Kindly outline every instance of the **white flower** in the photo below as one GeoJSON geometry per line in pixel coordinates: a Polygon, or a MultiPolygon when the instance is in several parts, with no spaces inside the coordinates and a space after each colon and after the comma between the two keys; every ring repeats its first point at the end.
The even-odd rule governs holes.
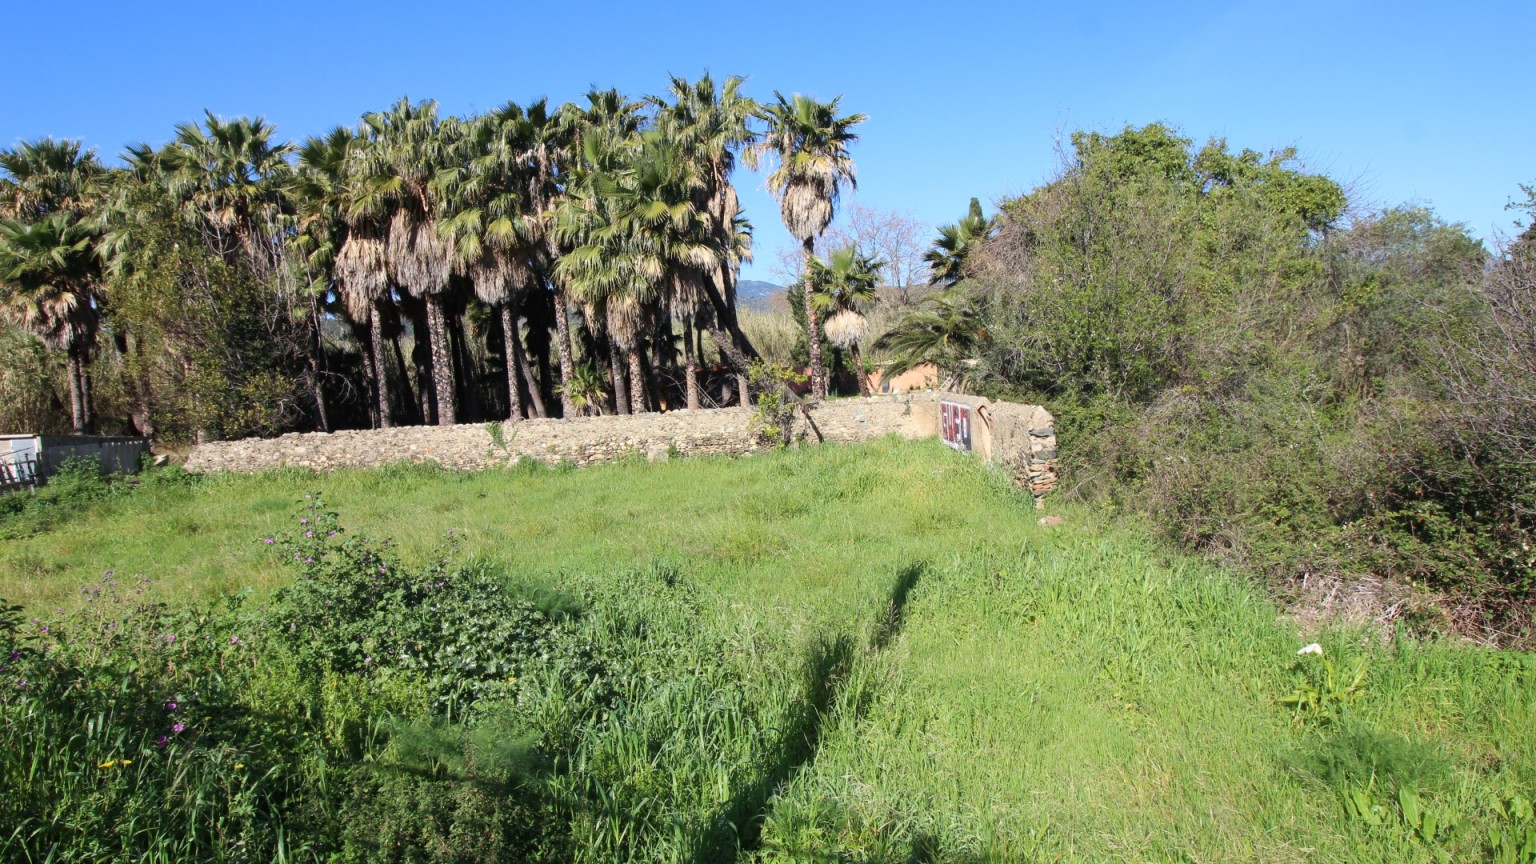
{"type": "Polygon", "coordinates": [[[1322,655],[1324,651],[1321,645],[1315,642],[1301,648],[1297,652],[1297,656],[1311,654],[1322,655]]]}

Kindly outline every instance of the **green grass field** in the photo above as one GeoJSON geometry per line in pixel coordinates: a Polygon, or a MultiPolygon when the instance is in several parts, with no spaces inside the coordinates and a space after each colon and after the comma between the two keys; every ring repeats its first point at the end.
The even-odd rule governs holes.
{"type": "Polygon", "coordinates": [[[640,566],[666,566],[698,588],[712,626],[740,651],[721,660],[750,682],[776,680],[818,634],[842,633],[854,651],[810,729],[774,770],[750,825],[733,826],[740,847],[713,857],[658,846],[633,860],[843,861],[1536,861],[1536,829],[1523,802],[1536,794],[1536,663],[1530,655],[1399,639],[1343,629],[1303,634],[1245,579],[1162,549],[1133,530],[1086,511],[1065,509],[1066,525],[1042,529],[1027,497],[1009,490],[995,473],[934,443],[887,440],[862,447],[825,447],[745,458],[621,464],[578,471],[522,470],[468,474],[405,468],[322,476],[297,472],[144,485],[32,532],[15,516],[0,561],[0,596],[44,617],[74,607],[105,570],[152,578],[151,592],[174,603],[196,603],[248,587],[264,598],[290,577],[260,539],[288,527],[305,493],[319,492],[351,532],[393,538],[406,558],[424,559],[448,529],[463,533],[462,553],[523,584],[551,587],[616,580],[640,566]],[[1325,653],[1298,657],[1297,649],[1316,639],[1325,653]]]}

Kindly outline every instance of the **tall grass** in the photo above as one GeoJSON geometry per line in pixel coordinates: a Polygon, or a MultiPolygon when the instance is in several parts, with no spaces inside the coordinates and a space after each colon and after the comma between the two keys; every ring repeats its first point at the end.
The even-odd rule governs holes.
{"type": "Polygon", "coordinates": [[[5,555],[59,553],[65,563],[33,583],[7,573],[0,594],[23,597],[45,619],[54,605],[93,607],[78,588],[126,557],[160,579],[131,605],[168,597],[222,636],[221,622],[267,620],[300,593],[280,590],[305,573],[282,567],[261,539],[284,527],[305,491],[318,488],[353,530],[394,537],[401,566],[438,574],[431,551],[446,527],[463,534],[464,578],[499,577],[551,649],[543,662],[517,653],[511,679],[444,713],[432,695],[448,685],[402,671],[314,671],[307,640],[270,639],[240,656],[225,642],[177,668],[247,726],[164,750],[144,724],[164,695],[104,678],[68,699],[0,701],[7,827],[0,857],[19,860],[239,859],[599,861],[910,861],[1155,860],[1340,861],[1532,860],[1536,845],[1528,804],[1536,785],[1536,664],[1530,656],[1344,629],[1303,632],[1253,586],[1082,509],[1065,509],[1066,526],[1042,529],[1028,503],[985,468],[930,443],[879,442],[864,448],[822,447],[743,459],[621,464],[581,471],[518,470],[464,475],[423,468],[158,482],[88,504],[74,517],[18,539],[5,555]],[[250,585],[255,596],[223,613],[213,596],[250,585]],[[1296,654],[1315,639],[1324,653],[1296,654]]]}

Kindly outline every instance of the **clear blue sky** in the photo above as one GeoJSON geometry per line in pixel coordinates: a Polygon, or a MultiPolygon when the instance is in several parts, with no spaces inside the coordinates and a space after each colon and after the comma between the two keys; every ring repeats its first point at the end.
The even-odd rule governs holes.
{"type": "MultiPolygon", "coordinates": [[[[1030,190],[1053,171],[1057,137],[1079,128],[1107,130],[1164,119],[1197,141],[1223,135],[1235,149],[1297,146],[1308,165],[1347,183],[1363,205],[1424,202],[1488,239],[1516,218],[1502,207],[1536,176],[1536,75],[1531,55],[1536,2],[1298,2],[1065,4],[780,2],[770,3],[404,3],[334,4],[316,1],[259,6],[206,2],[19,4],[5,11],[7,81],[0,89],[0,144],[43,136],[80,138],[112,158],[129,142],[163,143],[175,122],[198,119],[204,107],[222,116],[263,115],[286,137],[302,139],[404,96],[437,98],[447,113],[477,112],[510,99],[576,100],[591,84],[641,95],[662,90],[668,74],[748,75],[750,94],[767,99],[775,89],[826,98],[843,93],[845,109],[870,115],[856,149],[860,203],[909,213],[934,225],[958,218],[972,194],[986,202],[1030,190]]],[[[775,250],[790,243],[758,175],[744,172],[736,179],[758,232],[758,261],[747,277],[771,278],[775,250]]]]}

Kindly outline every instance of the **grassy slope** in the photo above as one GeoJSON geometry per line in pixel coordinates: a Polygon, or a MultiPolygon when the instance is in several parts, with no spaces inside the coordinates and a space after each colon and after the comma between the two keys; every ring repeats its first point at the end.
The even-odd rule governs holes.
{"type": "Polygon", "coordinates": [[[651,558],[666,560],[715,593],[722,614],[785,632],[786,643],[825,628],[865,631],[899,571],[917,574],[898,632],[883,649],[869,649],[820,738],[820,749],[772,803],[760,853],[768,860],[808,860],[839,852],[855,860],[1022,860],[1036,852],[1089,860],[1431,860],[1399,820],[1389,793],[1396,783],[1418,788],[1440,813],[1463,816],[1477,829],[1437,843],[1462,858],[1479,855],[1488,825],[1487,796],[1536,786],[1536,669],[1523,656],[1440,645],[1375,645],[1353,633],[1322,634],[1330,658],[1341,666],[1369,665],[1364,691],[1348,723],[1297,728],[1276,699],[1290,690],[1295,651],[1304,639],[1258,593],[1231,576],[1161,552],[1129,530],[1097,527],[1086,513],[1069,513],[1065,529],[1039,529],[1033,512],[983,469],[932,444],[885,442],[863,448],[828,448],[747,459],[620,465],[577,472],[508,472],[456,475],[422,469],[221,479],[184,489],[147,490],[104,504],[48,533],[9,543],[0,557],[0,596],[38,608],[63,606],[104,568],[152,576],[163,594],[187,600],[245,586],[268,591],[285,577],[257,538],[287,526],[299,497],[318,489],[350,528],[395,538],[409,555],[425,555],[448,527],[465,531],[467,548],[535,581],[559,582],[561,572],[607,574],[651,558]],[[1368,828],[1344,816],[1339,790],[1372,782],[1386,824],[1368,828]]]}

